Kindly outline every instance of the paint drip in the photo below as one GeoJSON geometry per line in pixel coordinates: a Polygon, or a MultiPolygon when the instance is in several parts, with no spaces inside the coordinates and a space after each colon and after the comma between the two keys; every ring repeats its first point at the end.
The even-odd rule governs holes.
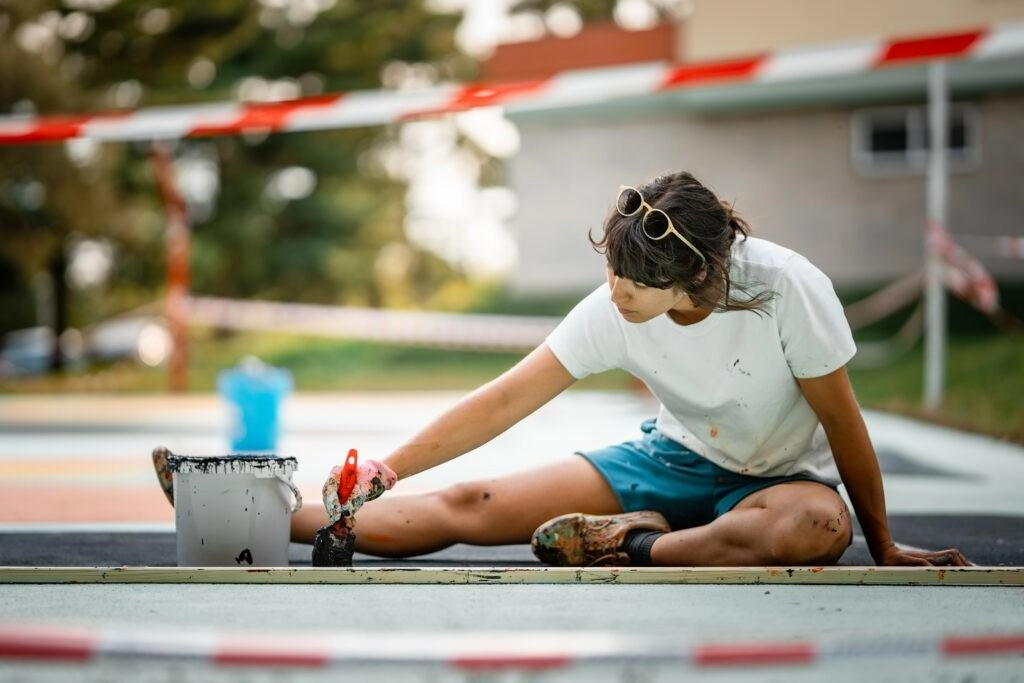
{"type": "Polygon", "coordinates": [[[166,461],[168,472],[208,474],[249,474],[255,471],[265,472],[271,475],[289,476],[297,470],[297,461],[295,457],[287,457],[237,454],[229,456],[185,456],[169,454],[166,461]]]}
{"type": "Polygon", "coordinates": [[[288,566],[290,516],[301,507],[301,496],[290,477],[297,467],[297,459],[270,455],[184,456],[161,453],[165,458],[167,470],[172,474],[178,566],[288,566]]]}

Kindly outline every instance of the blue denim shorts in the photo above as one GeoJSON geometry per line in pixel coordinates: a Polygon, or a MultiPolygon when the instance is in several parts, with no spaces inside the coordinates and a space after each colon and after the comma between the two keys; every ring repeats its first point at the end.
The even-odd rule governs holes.
{"type": "Polygon", "coordinates": [[[664,515],[673,529],[683,529],[707,524],[730,510],[748,495],[771,486],[792,481],[819,481],[807,474],[779,477],[759,477],[744,475],[723,468],[660,433],[651,418],[641,425],[642,439],[579,454],[588,460],[602,475],[614,491],[624,511],[654,510],[664,515]]]}

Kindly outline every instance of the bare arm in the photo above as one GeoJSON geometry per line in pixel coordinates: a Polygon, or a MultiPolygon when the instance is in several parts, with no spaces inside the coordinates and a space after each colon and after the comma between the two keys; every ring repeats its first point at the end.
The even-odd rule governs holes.
{"type": "Polygon", "coordinates": [[[398,475],[399,479],[421,472],[477,448],[502,433],[539,408],[573,384],[575,380],[546,345],[542,344],[504,374],[472,392],[393,452],[385,461],[398,475]]]}
{"type": "Polygon", "coordinates": [[[859,407],[854,396],[845,367],[841,368],[824,377],[797,380],[803,394],[823,425],[842,480],[845,485],[873,559],[880,565],[955,565],[962,566],[970,564],[956,548],[935,552],[917,552],[900,549],[894,544],[889,531],[880,468],[859,407]]]}

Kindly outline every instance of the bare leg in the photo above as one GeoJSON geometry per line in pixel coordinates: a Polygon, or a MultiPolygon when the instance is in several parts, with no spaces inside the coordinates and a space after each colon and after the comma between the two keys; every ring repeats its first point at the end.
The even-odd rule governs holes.
{"type": "Polygon", "coordinates": [[[756,566],[821,564],[830,565],[837,562],[847,547],[852,531],[850,514],[842,498],[834,491],[826,486],[812,482],[791,482],[773,486],[750,495],[729,512],[707,525],[669,533],[655,541],[651,554],[653,564],[664,566],[756,566]]]}
{"type": "MultiPolygon", "coordinates": [[[[420,494],[387,494],[363,506],[355,516],[356,551],[385,557],[405,557],[436,551],[457,543],[488,545],[528,543],[535,529],[549,519],[565,513],[612,514],[622,511],[618,500],[604,479],[588,461],[578,456],[551,465],[490,480],[457,484],[439,491],[420,494]]],[[[292,540],[309,543],[317,530],[327,522],[323,507],[309,506],[294,514],[292,520],[292,540]]]]}

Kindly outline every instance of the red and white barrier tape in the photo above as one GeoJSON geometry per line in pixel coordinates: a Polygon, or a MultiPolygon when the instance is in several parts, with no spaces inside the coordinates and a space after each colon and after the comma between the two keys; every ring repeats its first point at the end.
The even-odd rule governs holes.
{"type": "Polygon", "coordinates": [[[400,311],[305,304],[234,300],[208,297],[193,297],[188,300],[186,316],[189,324],[240,330],[284,331],[325,337],[401,343],[412,343],[446,347],[515,351],[530,350],[542,342],[559,321],[557,317],[464,314],[418,311],[400,311]]]}
{"type": "Polygon", "coordinates": [[[751,57],[704,63],[676,65],[655,63],[606,68],[567,71],[547,79],[508,84],[453,84],[415,90],[387,91],[361,91],[270,103],[216,103],[154,108],[93,114],[51,116],[35,118],[12,117],[0,118],[0,143],[46,142],[80,138],[115,141],[172,139],[257,132],[282,132],[320,130],[383,124],[489,106],[505,106],[509,111],[558,108],[694,87],[742,83],[774,83],[852,75],[879,69],[937,59],[964,59],[983,60],[1024,55],[1024,22],[1007,22],[969,31],[918,37],[870,40],[787,50],[751,57]]]}
{"type": "Polygon", "coordinates": [[[1000,311],[998,288],[994,279],[979,261],[953,241],[952,237],[946,229],[933,222],[928,225],[927,234],[930,248],[937,250],[944,265],[945,281],[947,286],[955,295],[971,304],[982,312],[992,316],[1000,311]]]}
{"type": "Polygon", "coordinates": [[[989,236],[973,234],[959,236],[960,241],[974,253],[990,258],[1014,260],[1024,259],[1024,236],[1015,236],[1007,235],[989,236]]]}
{"type": "Polygon", "coordinates": [[[561,632],[461,633],[451,636],[428,633],[396,634],[383,649],[378,635],[355,633],[287,635],[165,631],[106,627],[94,628],[49,627],[11,624],[0,625],[0,662],[80,663],[161,658],[162,662],[196,663],[218,667],[267,667],[319,669],[357,665],[433,665],[471,672],[508,670],[539,671],[589,664],[662,664],[695,667],[787,666],[807,665],[851,658],[892,657],[953,659],[971,657],[1019,657],[1024,655],[1024,632],[930,637],[883,637],[837,641],[808,641],[715,643],[687,645],[670,638],[631,637],[613,633],[561,632]]]}
{"type": "Polygon", "coordinates": [[[993,239],[996,246],[996,254],[1001,257],[1015,259],[1024,259],[1024,236],[998,236],[993,239]]]}

